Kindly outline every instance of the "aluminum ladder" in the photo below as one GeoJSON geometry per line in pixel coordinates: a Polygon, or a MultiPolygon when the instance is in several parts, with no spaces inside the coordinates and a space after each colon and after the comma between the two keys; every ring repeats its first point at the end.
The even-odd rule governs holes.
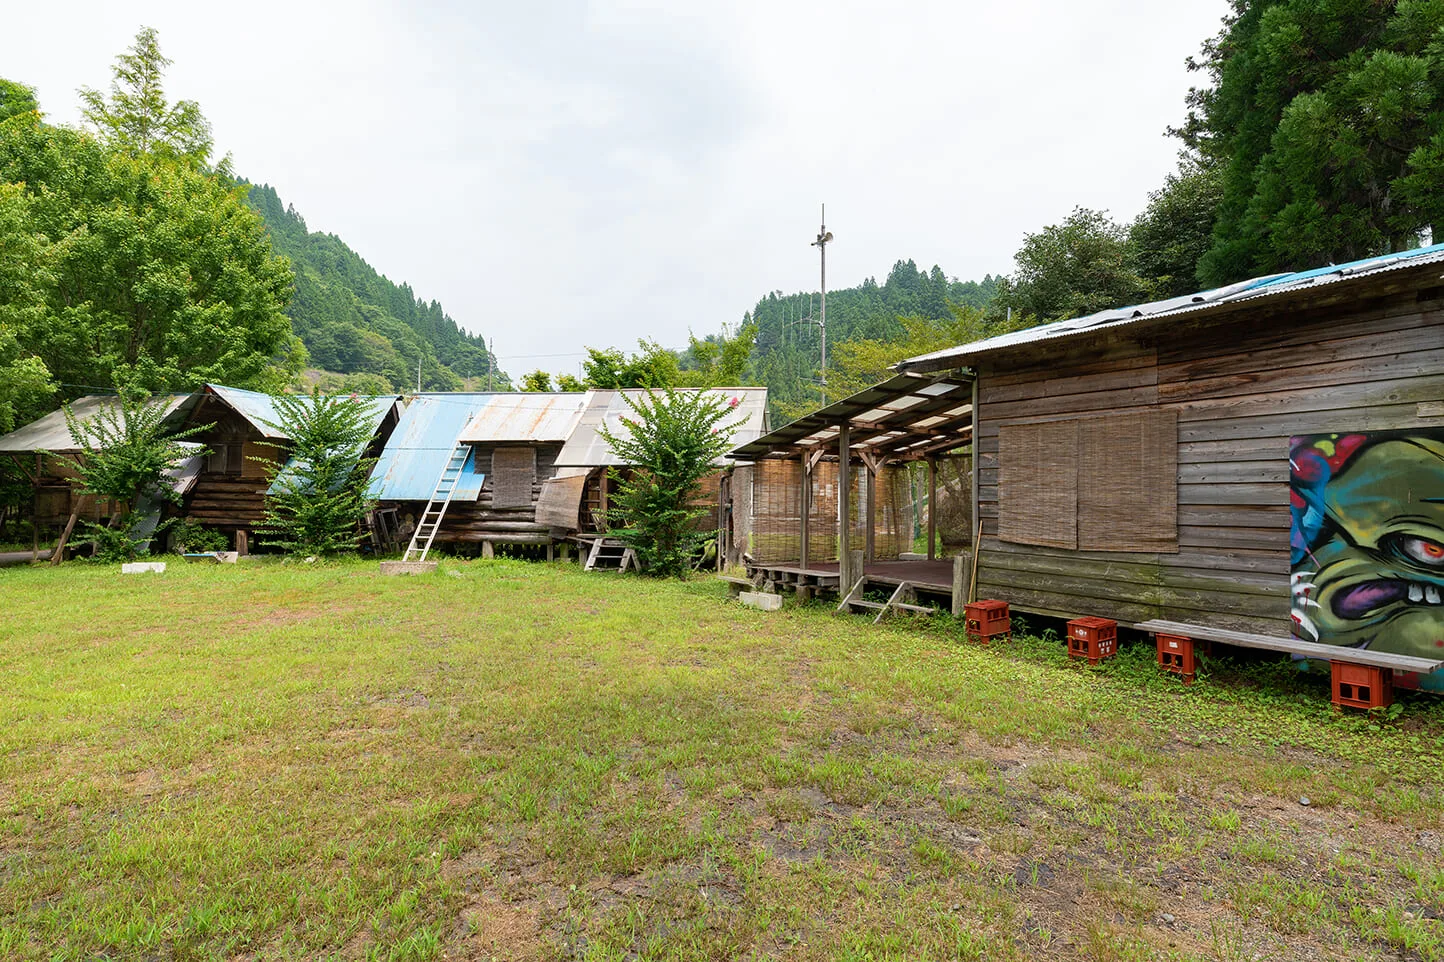
{"type": "Polygon", "coordinates": [[[418,523],[403,560],[407,562],[425,561],[461,477],[470,452],[469,444],[457,443],[439,478],[432,495],[418,523]]]}

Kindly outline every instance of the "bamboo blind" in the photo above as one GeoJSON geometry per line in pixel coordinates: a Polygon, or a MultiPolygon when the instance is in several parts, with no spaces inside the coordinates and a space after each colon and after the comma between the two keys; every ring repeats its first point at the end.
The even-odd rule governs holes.
{"type": "Polygon", "coordinates": [[[1078,548],[1088,550],[1177,552],[1177,411],[1171,410],[1128,412],[1078,421],[1078,548]]]}
{"type": "Polygon", "coordinates": [[[536,449],[528,446],[509,446],[495,448],[492,455],[492,505],[496,508],[514,508],[527,507],[532,504],[532,490],[536,475],[536,449]]]}
{"type": "Polygon", "coordinates": [[[1148,410],[1041,423],[1005,424],[1000,427],[999,539],[1007,542],[1097,551],[1177,552],[1177,418],[1174,410],[1148,410]]]}
{"type": "MultiPolygon", "coordinates": [[[[764,459],[756,464],[752,492],[752,558],[762,564],[773,564],[799,561],[801,556],[801,462],[793,460],[764,459]]],[[[886,465],[878,473],[874,519],[874,558],[896,558],[901,552],[910,550],[913,526],[912,498],[906,469],[886,465]]],[[[809,513],[809,562],[832,562],[838,560],[838,463],[823,460],[812,471],[811,509],[809,513]]],[[[850,474],[850,500],[848,543],[853,550],[862,550],[866,543],[865,467],[859,463],[850,474]]]]}
{"type": "Polygon", "coordinates": [[[938,540],[943,555],[951,555],[972,544],[975,534],[972,505],[972,456],[968,454],[938,459],[936,463],[937,503],[934,507],[938,540]]]}
{"type": "Polygon", "coordinates": [[[1000,427],[1000,507],[999,538],[1003,541],[1071,549],[1077,549],[1077,421],[1005,424],[1000,427]]]}

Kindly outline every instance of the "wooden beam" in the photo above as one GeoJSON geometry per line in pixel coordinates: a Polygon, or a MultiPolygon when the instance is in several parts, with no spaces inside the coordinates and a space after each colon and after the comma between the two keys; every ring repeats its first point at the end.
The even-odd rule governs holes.
{"type": "Polygon", "coordinates": [[[838,444],[838,539],[839,571],[842,585],[851,586],[860,573],[853,573],[850,540],[850,516],[851,506],[850,473],[851,461],[849,424],[844,422],[839,425],[838,444]]]}
{"type": "Polygon", "coordinates": [[[928,515],[927,538],[927,557],[929,561],[935,560],[936,554],[936,510],[937,488],[937,467],[935,459],[929,457],[927,461],[928,473],[928,515]]]}
{"type": "Polygon", "coordinates": [[[79,515],[78,498],[77,505],[72,511],[56,545],[50,560],[52,566],[60,564],[63,557],[63,553],[69,538],[73,530],[79,515]]]}

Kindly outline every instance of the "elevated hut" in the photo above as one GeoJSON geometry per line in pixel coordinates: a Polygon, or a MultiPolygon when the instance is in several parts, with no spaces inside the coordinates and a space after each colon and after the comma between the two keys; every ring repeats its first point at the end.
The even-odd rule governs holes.
{"type": "Polygon", "coordinates": [[[537,509],[544,483],[556,473],[556,458],[575,426],[587,401],[586,393],[425,394],[414,397],[373,472],[372,493],[384,505],[396,508],[413,529],[437,490],[445,468],[454,456],[463,464],[460,480],[451,488],[435,541],[479,544],[488,555],[500,544],[550,546],[571,528],[538,520],[537,509]]]}
{"type": "MultiPolygon", "coordinates": [[[[972,501],[983,526],[977,573],[978,595],[1008,600],[1015,609],[1065,617],[1096,614],[1129,625],[1160,621],[1266,635],[1424,658],[1444,657],[1444,329],[1444,244],[1406,253],[1255,280],[1200,294],[1059,322],[910,359],[896,366],[901,373],[974,377],[977,469],[972,501]]],[[[1438,673],[1422,683],[1444,686],[1438,673]]]]}
{"type": "Polygon", "coordinates": [[[750,574],[807,593],[838,591],[845,596],[871,584],[905,590],[908,597],[952,603],[957,581],[967,579],[952,557],[965,557],[971,543],[971,501],[972,379],[966,374],[935,376],[900,374],[867,390],[834,403],[733,449],[730,458],[755,464],[749,499],[753,528],[745,557],[750,574]],[[915,516],[914,505],[922,505],[922,518],[915,516]]]}
{"type": "MultiPolygon", "coordinates": [[[[271,471],[288,460],[291,439],[276,425],[279,420],[272,395],[207,383],[197,394],[184,422],[186,427],[207,425],[206,429],[189,439],[204,444],[210,452],[184,503],[185,518],[232,535],[238,550],[245,551],[255,529],[265,516],[264,505],[271,471]]],[[[398,396],[366,397],[373,439],[368,455],[377,456],[400,418],[400,405],[398,396]]]]}
{"type": "MultiPolygon", "coordinates": [[[[610,469],[626,469],[602,435],[603,425],[615,437],[626,438],[630,433],[624,419],[635,416],[630,403],[648,394],[644,388],[590,391],[582,416],[556,459],[558,472],[543,494],[548,519],[569,519],[583,538],[606,532],[605,516],[610,506],[610,469]]],[[[750,466],[735,468],[724,459],[715,466],[716,470],[702,480],[698,505],[707,511],[697,522],[701,527],[722,532],[722,554],[727,555],[729,545],[736,546],[735,555],[749,537],[751,512],[734,510],[737,492],[750,492],[750,466]]],[[[767,431],[767,388],[755,387],[721,387],[680,391],[703,391],[729,410],[722,423],[731,427],[730,442],[735,445],[752,441],[767,431]]]]}
{"type": "MultiPolygon", "coordinates": [[[[56,410],[0,438],[0,456],[5,459],[9,475],[24,481],[31,489],[30,504],[18,509],[29,514],[36,546],[32,554],[39,556],[40,531],[48,527],[54,530],[73,526],[76,521],[103,522],[118,508],[107,499],[80,493],[72,459],[81,455],[82,450],[72,435],[63,410],[56,410]]],[[[118,400],[114,395],[82,396],[69,404],[75,422],[82,427],[103,413],[118,410],[118,400]]],[[[154,402],[164,406],[165,423],[176,430],[183,424],[197,401],[194,395],[174,394],[159,398],[154,402]]],[[[198,477],[201,459],[193,457],[177,471],[173,479],[177,492],[188,492],[198,477]]],[[[1,524],[9,518],[0,517],[1,524]]]]}

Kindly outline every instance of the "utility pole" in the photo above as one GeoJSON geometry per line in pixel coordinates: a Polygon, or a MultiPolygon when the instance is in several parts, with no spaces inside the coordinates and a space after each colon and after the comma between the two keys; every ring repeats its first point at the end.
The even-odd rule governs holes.
{"type": "Polygon", "coordinates": [[[494,390],[493,384],[494,360],[494,338],[488,342],[487,351],[488,349],[488,393],[494,390]]]}
{"type": "Polygon", "coordinates": [[[418,359],[417,388],[418,395],[422,389],[422,358],[419,354],[418,359]]]}
{"type": "Polygon", "coordinates": [[[820,229],[816,239],[810,246],[819,246],[821,265],[821,302],[819,326],[820,330],[821,362],[820,367],[821,399],[824,406],[827,402],[826,359],[826,284],[825,255],[826,245],[833,240],[833,235],[825,229],[825,204],[823,204],[820,229]]]}

